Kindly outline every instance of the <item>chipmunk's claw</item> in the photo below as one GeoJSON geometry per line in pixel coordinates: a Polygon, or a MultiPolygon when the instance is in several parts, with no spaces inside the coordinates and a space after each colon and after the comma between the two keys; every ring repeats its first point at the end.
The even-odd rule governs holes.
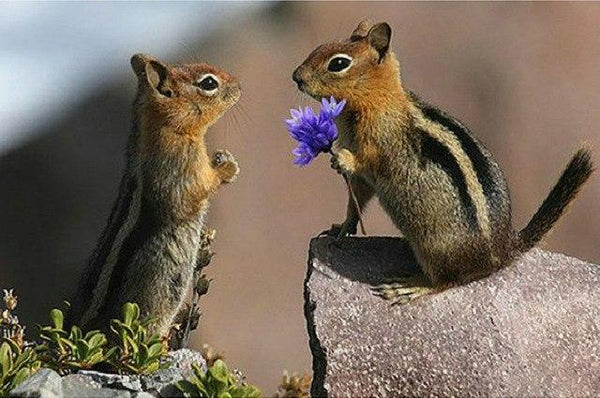
{"type": "Polygon", "coordinates": [[[342,169],[339,163],[338,158],[337,156],[332,156],[330,160],[330,162],[331,168],[335,170],[338,174],[343,175],[345,171],[342,169]]]}
{"type": "Polygon", "coordinates": [[[329,236],[338,239],[356,234],[357,230],[355,225],[350,225],[353,223],[346,221],[340,224],[333,224],[329,230],[325,230],[320,233],[319,236],[329,236]]]}
{"type": "Polygon", "coordinates": [[[235,161],[235,159],[231,153],[229,151],[225,150],[219,150],[214,153],[212,162],[215,167],[217,167],[224,163],[228,161],[235,161]]]}
{"type": "Polygon", "coordinates": [[[412,276],[396,278],[379,285],[375,286],[371,289],[374,295],[381,297],[386,300],[393,300],[391,304],[393,306],[406,304],[417,298],[431,293],[435,291],[428,279],[422,275],[412,276]]]}
{"type": "Polygon", "coordinates": [[[235,158],[229,151],[225,150],[219,150],[214,153],[212,161],[213,166],[216,170],[222,181],[226,183],[230,183],[236,180],[240,170],[239,166],[235,158]]]}

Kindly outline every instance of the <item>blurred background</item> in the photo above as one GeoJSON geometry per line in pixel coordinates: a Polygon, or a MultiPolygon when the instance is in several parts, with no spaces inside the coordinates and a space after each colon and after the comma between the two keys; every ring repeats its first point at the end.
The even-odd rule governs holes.
{"type": "MultiPolygon", "coordinates": [[[[515,226],[522,227],[541,202],[576,147],[584,142],[596,146],[600,139],[600,35],[598,29],[600,3],[301,3],[4,3],[0,9],[0,205],[0,287],[13,287],[20,298],[20,319],[29,326],[45,321],[49,309],[68,297],[108,217],[124,164],[124,148],[130,125],[130,106],[136,83],[128,64],[132,53],[145,52],[171,63],[199,60],[213,63],[239,77],[244,89],[239,112],[231,112],[208,133],[211,149],[226,148],[236,155],[242,169],[239,181],[220,190],[211,207],[208,224],[218,230],[215,258],[207,271],[214,280],[209,294],[201,302],[204,313],[192,344],[208,343],[225,353],[229,363],[242,370],[267,393],[274,391],[283,370],[310,370],[310,359],[302,307],[302,291],[309,239],[344,217],[346,196],[343,180],[329,169],[327,156],[303,170],[292,166],[292,143],[282,123],[291,107],[312,102],[300,95],[291,80],[291,72],[319,43],[347,37],[362,17],[388,21],[394,29],[392,44],[402,63],[404,85],[463,120],[494,153],[507,175],[512,194],[515,226]]],[[[600,208],[600,179],[597,174],[543,246],[599,264],[600,208]]],[[[375,202],[364,217],[370,235],[398,235],[375,202]]]]}

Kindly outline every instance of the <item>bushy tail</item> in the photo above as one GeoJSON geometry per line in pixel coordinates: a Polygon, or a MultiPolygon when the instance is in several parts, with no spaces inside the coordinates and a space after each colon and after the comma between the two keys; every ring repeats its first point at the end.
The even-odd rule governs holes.
{"type": "Polygon", "coordinates": [[[518,235],[520,248],[522,252],[529,250],[539,242],[561,216],[569,203],[573,200],[578,193],[581,187],[594,171],[591,159],[591,154],[589,150],[582,148],[573,156],[557,182],[525,228],[520,231],[518,235]]]}

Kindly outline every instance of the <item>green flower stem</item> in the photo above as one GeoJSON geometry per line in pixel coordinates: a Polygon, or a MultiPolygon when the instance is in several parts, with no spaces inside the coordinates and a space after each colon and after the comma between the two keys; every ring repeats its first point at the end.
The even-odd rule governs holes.
{"type": "MultiPolygon", "coordinates": [[[[361,232],[363,235],[367,235],[362,218],[360,205],[347,175],[342,173],[342,175],[346,183],[349,192],[353,202],[355,209],[357,212],[359,223],[360,224],[361,232]]],[[[332,156],[336,156],[336,155],[333,151],[333,149],[330,149],[329,152],[332,156]]]]}

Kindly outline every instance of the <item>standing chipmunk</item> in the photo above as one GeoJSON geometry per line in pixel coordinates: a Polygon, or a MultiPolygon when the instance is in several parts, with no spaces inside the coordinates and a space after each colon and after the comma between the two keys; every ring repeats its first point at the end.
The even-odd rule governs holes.
{"type": "Polygon", "coordinates": [[[127,302],[138,303],[142,316],[157,319],[152,331],[165,336],[182,305],[185,294],[191,286],[193,272],[200,248],[204,217],[209,205],[208,200],[221,184],[234,181],[239,171],[238,164],[228,151],[222,150],[209,157],[205,142],[206,131],[232,106],[238,101],[241,93],[240,84],[236,78],[211,65],[200,63],[169,66],[147,55],[137,54],[131,58],[131,65],[138,79],[137,93],[133,105],[133,125],[127,148],[127,161],[118,196],[105,229],[74,297],[68,318],[69,324],[78,324],[88,329],[107,329],[112,318],[120,318],[122,305],[127,302]]]}
{"type": "MultiPolygon", "coordinates": [[[[502,170],[490,153],[460,121],[424,101],[403,87],[397,57],[390,48],[391,28],[387,23],[374,24],[364,19],[347,40],[324,44],[316,48],[292,75],[300,90],[316,99],[332,96],[348,101],[337,122],[339,131],[338,152],[332,159],[332,167],[349,176],[361,210],[375,194],[384,209],[408,241],[424,274],[405,278],[398,278],[394,283],[375,287],[378,294],[397,303],[405,303],[418,296],[483,277],[507,265],[517,256],[533,247],[552,227],[593,171],[589,151],[581,149],[572,158],[560,178],[527,226],[517,234],[512,228],[509,192],[502,170]]],[[[349,201],[346,220],[329,231],[331,235],[343,236],[356,233],[358,213],[349,201]]]]}

